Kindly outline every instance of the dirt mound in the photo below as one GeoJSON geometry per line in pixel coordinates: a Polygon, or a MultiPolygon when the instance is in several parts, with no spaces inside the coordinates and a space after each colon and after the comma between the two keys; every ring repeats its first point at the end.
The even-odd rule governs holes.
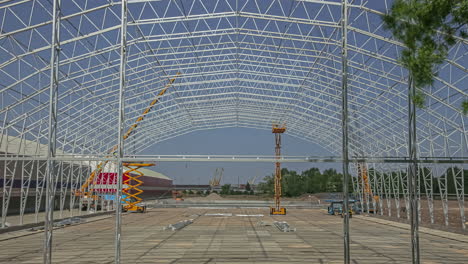
{"type": "Polygon", "coordinates": [[[212,193],[205,197],[208,200],[220,200],[224,199],[218,194],[216,193],[212,193]]]}

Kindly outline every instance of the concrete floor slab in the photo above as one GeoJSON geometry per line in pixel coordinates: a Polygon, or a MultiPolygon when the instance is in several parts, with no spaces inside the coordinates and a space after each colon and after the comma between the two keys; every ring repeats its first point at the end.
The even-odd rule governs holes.
{"type": "MultiPolygon", "coordinates": [[[[343,263],[342,236],[342,221],[340,217],[327,215],[324,210],[314,209],[290,209],[287,216],[268,216],[268,208],[262,209],[249,208],[239,209],[229,209],[159,208],[150,210],[144,214],[127,214],[123,216],[123,230],[122,255],[123,263],[308,263],[343,263]],[[193,223],[178,231],[163,230],[164,226],[186,219],[192,218],[196,215],[193,223]],[[296,232],[282,232],[272,225],[265,225],[261,223],[270,223],[277,221],[286,221],[293,227],[297,228],[296,232]],[[233,216],[213,216],[206,213],[233,213],[233,216]],[[262,214],[265,216],[235,216],[235,214],[252,215],[262,214]]],[[[410,263],[409,227],[405,224],[395,223],[385,220],[360,216],[351,218],[351,250],[353,263],[410,263]]],[[[54,230],[54,263],[113,263],[114,251],[114,216],[78,225],[54,230]]],[[[468,258],[468,238],[463,235],[425,229],[421,234],[421,249],[423,263],[466,263],[468,258]]],[[[41,263],[43,232],[33,232],[28,234],[23,231],[20,236],[14,237],[10,234],[0,234],[0,263],[41,263]]]]}

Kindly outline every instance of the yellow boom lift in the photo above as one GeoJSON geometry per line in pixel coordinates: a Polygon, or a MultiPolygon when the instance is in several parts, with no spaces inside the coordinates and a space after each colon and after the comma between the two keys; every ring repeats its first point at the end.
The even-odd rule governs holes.
{"type": "MultiPolygon", "coordinates": [[[[109,162],[109,160],[106,160],[99,163],[96,168],[89,176],[79,189],[75,192],[75,196],[79,196],[83,198],[90,198],[94,201],[98,200],[98,196],[92,194],[93,190],[91,187],[95,179],[109,162]]],[[[160,99],[172,85],[175,81],[177,77],[182,73],[178,72],[175,77],[169,80],[169,81],[161,91],[156,97],[144,111],[136,120],[134,124],[127,130],[123,137],[124,140],[131,136],[134,131],[152,109],[156,103],[158,103],[160,99]]],[[[118,145],[116,145],[108,151],[108,158],[112,157],[116,152],[118,148],[118,145]]]]}
{"type": "Polygon", "coordinates": [[[281,172],[281,163],[278,161],[281,157],[281,135],[287,130],[285,125],[282,126],[275,124],[272,127],[272,131],[275,135],[275,153],[277,161],[275,164],[275,174],[274,187],[275,195],[274,193],[275,206],[270,208],[270,215],[286,215],[286,208],[280,206],[280,201],[282,193],[281,181],[282,177],[281,172]]]}

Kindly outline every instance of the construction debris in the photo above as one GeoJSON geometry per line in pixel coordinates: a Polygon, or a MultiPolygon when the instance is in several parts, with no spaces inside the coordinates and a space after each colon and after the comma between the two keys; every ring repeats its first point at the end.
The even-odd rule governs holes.
{"type": "MultiPolygon", "coordinates": [[[[54,222],[53,225],[55,228],[59,228],[67,226],[72,225],[78,224],[86,222],[86,220],[82,218],[78,217],[72,217],[56,222],[54,222]]],[[[29,230],[32,231],[36,231],[43,230],[44,228],[44,226],[40,226],[36,227],[33,227],[29,230]]]]}
{"type": "Polygon", "coordinates": [[[232,216],[234,214],[230,213],[206,213],[205,216],[224,216],[224,217],[228,216],[232,216]]]}
{"type": "Polygon", "coordinates": [[[235,216],[246,217],[262,217],[265,215],[261,214],[235,214],[235,216]]]}
{"type": "Polygon", "coordinates": [[[294,228],[290,227],[288,223],[284,221],[283,222],[277,221],[275,221],[274,224],[280,231],[285,232],[295,232],[296,230],[296,228],[294,228]]]}
{"type": "Polygon", "coordinates": [[[173,230],[171,231],[179,230],[183,228],[188,225],[193,223],[193,219],[190,219],[186,220],[180,221],[174,224],[170,224],[166,227],[163,228],[163,230],[173,230]]]}
{"type": "Polygon", "coordinates": [[[272,226],[272,223],[270,222],[263,221],[259,221],[258,223],[257,221],[257,226],[272,226]]]}
{"type": "Polygon", "coordinates": [[[201,216],[198,214],[193,214],[189,216],[191,220],[192,219],[195,219],[201,216]]]}
{"type": "Polygon", "coordinates": [[[228,217],[232,216],[245,217],[262,217],[265,215],[261,214],[241,214],[223,213],[206,213],[205,216],[217,216],[228,217]]]}

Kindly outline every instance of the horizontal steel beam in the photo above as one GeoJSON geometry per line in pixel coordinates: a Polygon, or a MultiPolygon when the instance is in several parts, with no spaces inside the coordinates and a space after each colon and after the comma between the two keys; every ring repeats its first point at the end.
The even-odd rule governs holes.
{"type": "MultiPolygon", "coordinates": [[[[140,156],[124,156],[123,160],[133,162],[221,162],[261,162],[274,163],[279,161],[283,163],[339,163],[344,162],[342,158],[335,156],[281,156],[278,160],[275,156],[255,155],[144,155],[140,156]]],[[[350,162],[358,163],[362,162],[371,163],[409,163],[413,161],[408,157],[364,157],[362,158],[350,158],[350,162]]],[[[468,164],[468,157],[420,157],[416,163],[447,164],[468,164]]],[[[81,155],[58,155],[52,160],[61,161],[101,161],[103,160],[116,161],[117,157],[110,157],[103,155],[94,155],[91,157],[85,157],[81,155]]],[[[0,161],[23,160],[47,160],[46,156],[27,156],[23,157],[11,156],[1,156],[0,161]]]]}

